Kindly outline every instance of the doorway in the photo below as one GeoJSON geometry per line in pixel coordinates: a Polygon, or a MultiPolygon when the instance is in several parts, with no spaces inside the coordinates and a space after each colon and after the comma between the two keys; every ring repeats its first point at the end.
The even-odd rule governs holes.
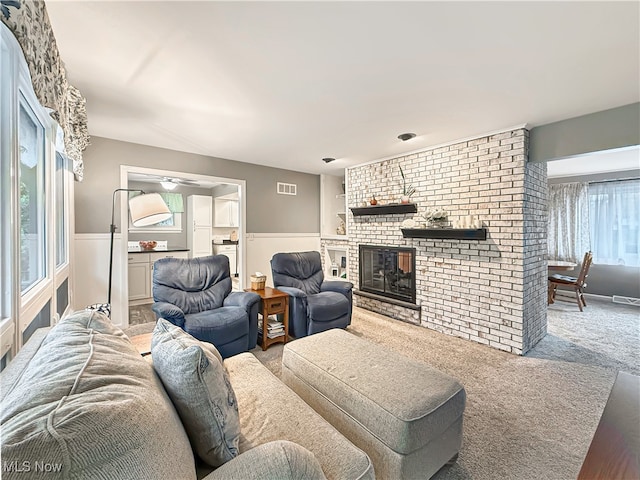
{"type": "MultiPolygon", "coordinates": [[[[121,166],[120,188],[126,188],[161,193],[174,214],[167,222],[142,229],[137,228],[125,221],[120,222],[130,228],[122,228],[122,239],[120,253],[122,261],[121,277],[122,298],[121,313],[125,327],[156,320],[151,310],[153,262],[166,256],[185,258],[214,254],[226,254],[229,258],[233,289],[240,290],[244,287],[246,275],[245,269],[246,259],[245,233],[246,217],[246,182],[242,180],[189,173],[130,166],[121,166]],[[140,245],[141,241],[155,241],[157,245],[152,251],[144,251],[140,245]],[[193,231],[198,233],[197,239],[193,231]]],[[[129,219],[127,195],[121,195],[121,219],[129,219]]]]}

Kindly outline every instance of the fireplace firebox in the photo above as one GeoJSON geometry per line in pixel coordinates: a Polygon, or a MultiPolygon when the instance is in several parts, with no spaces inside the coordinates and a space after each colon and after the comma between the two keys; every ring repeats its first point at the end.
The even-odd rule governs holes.
{"type": "Polygon", "coordinates": [[[359,290],[415,304],[416,296],[415,258],[416,252],[415,248],[381,246],[365,245],[359,245],[359,290]]]}

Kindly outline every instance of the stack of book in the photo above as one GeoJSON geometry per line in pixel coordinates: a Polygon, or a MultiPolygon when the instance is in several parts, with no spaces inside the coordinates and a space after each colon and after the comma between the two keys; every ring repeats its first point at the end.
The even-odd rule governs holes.
{"type": "MultiPolygon", "coordinates": [[[[267,338],[275,338],[284,335],[284,324],[272,317],[269,317],[267,324],[267,338]]],[[[262,322],[260,322],[258,326],[258,333],[260,337],[263,335],[262,328],[262,322]]]]}

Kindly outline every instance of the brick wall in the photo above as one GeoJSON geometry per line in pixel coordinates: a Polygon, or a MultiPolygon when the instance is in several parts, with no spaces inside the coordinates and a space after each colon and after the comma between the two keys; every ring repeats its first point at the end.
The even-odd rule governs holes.
{"type": "MultiPolygon", "coordinates": [[[[546,333],[546,174],[546,164],[527,164],[528,130],[518,129],[347,169],[348,206],[359,206],[365,198],[374,195],[382,203],[398,202],[402,187],[399,165],[403,168],[407,181],[417,187],[412,201],[418,205],[418,216],[435,207],[448,210],[450,222],[470,214],[479,217],[488,231],[486,241],[460,240],[404,239],[400,229],[402,221],[415,215],[357,216],[348,213],[349,279],[358,287],[358,244],[363,243],[377,245],[408,246],[416,248],[416,302],[420,307],[419,315],[409,309],[400,314],[393,306],[394,317],[413,322],[418,318],[422,326],[521,355],[536,344],[546,333]]],[[[386,303],[355,296],[357,305],[385,314],[390,308],[386,303]]]]}
{"type": "Polygon", "coordinates": [[[548,187],[546,163],[527,163],[525,171],[524,231],[523,239],[524,243],[524,316],[527,320],[523,325],[523,352],[527,351],[547,334],[547,283],[548,269],[546,260],[547,248],[547,203],[548,187]]]}

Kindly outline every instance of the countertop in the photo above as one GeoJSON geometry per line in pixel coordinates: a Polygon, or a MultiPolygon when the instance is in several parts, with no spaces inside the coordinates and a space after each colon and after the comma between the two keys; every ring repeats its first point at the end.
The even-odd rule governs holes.
{"type": "Polygon", "coordinates": [[[129,250],[128,253],[147,253],[162,252],[160,253],[169,252],[179,252],[190,251],[190,249],[184,248],[168,248],[166,249],[162,249],[140,250],[129,250]]]}

